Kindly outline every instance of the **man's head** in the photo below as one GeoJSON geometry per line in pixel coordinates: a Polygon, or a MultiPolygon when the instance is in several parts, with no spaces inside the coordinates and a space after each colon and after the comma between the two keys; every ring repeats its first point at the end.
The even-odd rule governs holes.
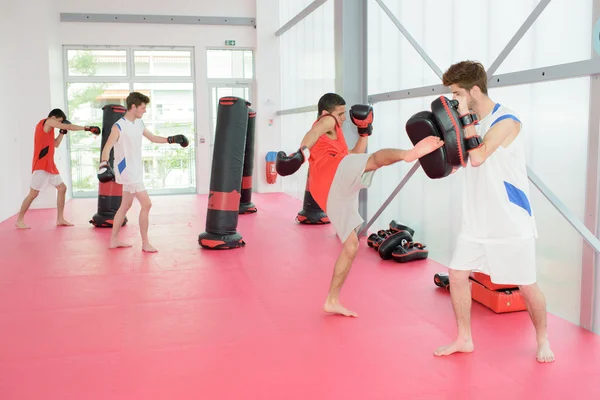
{"type": "Polygon", "coordinates": [[[67,119],[66,115],[62,110],[57,108],[58,109],[54,109],[48,114],[48,118],[53,118],[57,120],[58,122],[62,122],[67,119]]]}
{"type": "Polygon", "coordinates": [[[138,92],[131,92],[126,99],[127,107],[128,112],[131,112],[137,118],[142,118],[142,117],[146,111],[146,106],[150,101],[149,97],[138,92]]]}
{"type": "Polygon", "coordinates": [[[346,111],[345,107],[346,103],[344,99],[340,96],[334,93],[326,93],[319,99],[318,106],[318,117],[326,114],[330,114],[334,116],[338,122],[340,126],[343,124],[346,119],[346,111]]]}
{"type": "Polygon", "coordinates": [[[487,97],[488,92],[487,87],[487,74],[482,64],[474,61],[464,61],[451,65],[442,77],[443,85],[449,87],[453,94],[453,98],[460,96],[466,97],[470,110],[485,97],[487,97]]]}

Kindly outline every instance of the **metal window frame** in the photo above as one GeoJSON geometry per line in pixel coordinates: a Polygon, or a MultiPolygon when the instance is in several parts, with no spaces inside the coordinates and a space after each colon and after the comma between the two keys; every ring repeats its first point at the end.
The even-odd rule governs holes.
{"type": "Polygon", "coordinates": [[[317,9],[322,5],[329,0],[315,0],[307,6],[301,11],[296,15],[290,19],[287,23],[280,27],[275,33],[276,36],[280,36],[287,31],[297,24],[317,9]]]}
{"type": "MultiPolygon", "coordinates": [[[[197,87],[195,69],[196,71],[196,60],[195,48],[192,46],[159,46],[127,45],[62,45],[63,74],[63,93],[65,101],[65,111],[69,116],[68,87],[68,83],[123,83],[128,85],[128,90],[133,91],[135,83],[191,83],[193,92],[193,102],[194,110],[197,110],[197,87]],[[122,50],[126,51],[127,67],[126,65],[127,74],[124,76],[105,76],[99,75],[91,77],[77,77],[69,76],[68,53],[69,50],[122,50]],[[135,50],[148,50],[153,49],[181,51],[190,51],[191,63],[191,75],[179,77],[147,76],[136,77],[134,74],[134,54],[135,50]]],[[[198,140],[195,140],[194,154],[196,169],[194,172],[197,176],[198,170],[198,140]]],[[[66,141],[69,166],[72,162],[70,140],[66,141]]],[[[198,131],[198,120],[194,112],[193,128],[195,136],[198,131]]],[[[79,196],[76,198],[85,198],[97,196],[97,190],[86,196],[79,196]]],[[[72,183],[70,181],[69,190],[71,198],[74,198],[72,183]]],[[[69,168],[69,176],[72,181],[71,167],[69,168]]],[[[194,189],[197,193],[198,188],[194,189]]]]}
{"type": "MultiPolygon", "coordinates": [[[[598,202],[599,198],[598,189],[600,141],[600,60],[597,54],[592,53],[592,59],[498,75],[494,75],[495,72],[547,6],[551,0],[541,0],[526,20],[504,48],[488,70],[489,87],[511,86],[591,75],[590,89],[590,119],[588,135],[588,146],[586,178],[585,224],[578,220],[573,214],[560,200],[537,176],[528,166],[528,178],[546,198],[577,231],[584,238],[583,249],[580,306],[580,326],[588,330],[593,330],[595,298],[597,291],[596,282],[598,257],[600,252],[600,242],[595,235],[598,230],[598,202]]],[[[369,95],[368,99],[371,104],[386,101],[429,96],[433,94],[449,93],[449,89],[440,84],[369,95]]],[[[375,0],[392,21],[434,71],[441,77],[428,56],[421,51],[417,43],[385,5],[382,0],[375,0]]],[[[360,233],[364,234],[404,186],[420,166],[417,162],[371,219],[362,229],[360,233]]],[[[600,14],[600,0],[594,0],[593,24],[600,14]]]]}

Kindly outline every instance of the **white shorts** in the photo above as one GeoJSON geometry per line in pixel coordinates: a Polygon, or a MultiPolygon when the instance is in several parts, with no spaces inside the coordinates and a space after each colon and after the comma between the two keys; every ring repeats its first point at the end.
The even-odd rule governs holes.
{"type": "Polygon", "coordinates": [[[35,170],[32,175],[30,187],[35,190],[40,191],[45,188],[48,183],[56,187],[63,183],[60,174],[52,174],[46,171],[40,170],[35,170]]]}
{"type": "Polygon", "coordinates": [[[361,189],[367,188],[371,185],[373,176],[375,171],[364,172],[370,154],[349,154],[343,158],[338,167],[329,191],[327,203],[327,215],[339,238],[343,244],[352,231],[358,231],[364,222],[358,211],[359,205],[359,193],[361,189]]]}
{"type": "Polygon", "coordinates": [[[487,242],[483,243],[470,240],[459,234],[455,250],[449,265],[449,269],[462,270],[472,270],[481,272],[490,276],[492,282],[497,284],[528,285],[536,282],[536,261],[535,238],[519,239],[511,239],[495,242],[487,242]]]}
{"type": "Polygon", "coordinates": [[[143,182],[140,183],[128,184],[123,184],[123,191],[125,191],[134,194],[138,192],[142,192],[147,191],[143,182]]]}

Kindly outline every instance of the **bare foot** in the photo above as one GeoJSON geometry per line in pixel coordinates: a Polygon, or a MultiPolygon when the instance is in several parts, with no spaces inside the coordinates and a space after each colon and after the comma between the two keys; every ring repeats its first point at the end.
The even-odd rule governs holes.
{"type": "Polygon", "coordinates": [[[554,359],[554,354],[550,348],[550,346],[549,341],[545,340],[545,341],[538,343],[537,353],[536,357],[538,362],[545,363],[553,362],[555,358],[554,359]]]}
{"type": "Polygon", "coordinates": [[[30,229],[30,227],[25,224],[24,221],[17,221],[15,224],[15,226],[19,229],[30,229]]]}
{"type": "Polygon", "coordinates": [[[404,161],[407,162],[411,162],[424,156],[436,150],[441,147],[445,143],[438,137],[434,136],[430,136],[420,141],[410,150],[406,154],[404,161]]]}
{"type": "Polygon", "coordinates": [[[109,247],[110,249],[119,248],[123,248],[132,247],[132,245],[128,243],[123,242],[116,240],[111,240],[109,247]]]}
{"type": "Polygon", "coordinates": [[[333,314],[337,314],[350,317],[358,317],[358,315],[354,312],[349,310],[342,306],[340,302],[338,300],[337,302],[331,301],[328,300],[325,304],[324,307],[324,311],[327,313],[333,314]]]}
{"type": "Polygon", "coordinates": [[[474,351],[474,347],[472,339],[464,340],[458,340],[458,339],[452,343],[448,345],[442,346],[435,350],[434,354],[437,356],[447,356],[457,352],[469,353],[474,351]]]}
{"type": "Polygon", "coordinates": [[[73,224],[64,219],[61,219],[57,220],[57,226],[73,226],[73,224]]]}
{"type": "Polygon", "coordinates": [[[152,253],[158,252],[159,251],[150,244],[151,243],[147,243],[142,245],[142,251],[152,253]]]}

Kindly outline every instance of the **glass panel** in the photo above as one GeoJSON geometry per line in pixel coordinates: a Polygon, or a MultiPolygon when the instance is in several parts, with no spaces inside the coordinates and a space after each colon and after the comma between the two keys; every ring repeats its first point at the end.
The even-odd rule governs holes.
{"type": "Polygon", "coordinates": [[[67,50],[68,68],[68,75],[71,76],[127,76],[127,59],[125,50],[67,50]]]}
{"type": "Polygon", "coordinates": [[[195,144],[193,83],[135,83],[134,90],[150,96],[150,103],[143,118],[144,123],[147,129],[154,134],[165,137],[183,133],[189,139],[189,146],[185,148],[176,145],[154,144],[144,138],[142,153],[144,165],[144,182],[150,194],[179,192],[184,193],[195,193],[195,144]]]}
{"type": "Polygon", "coordinates": [[[217,49],[207,50],[207,78],[234,79],[253,79],[253,52],[250,50],[239,50],[217,49]]]}
{"type": "Polygon", "coordinates": [[[135,76],[191,76],[191,51],[145,51],[135,50],[134,55],[135,76]]]}
{"type": "Polygon", "coordinates": [[[327,2],[281,36],[281,81],[282,93],[287,94],[281,98],[282,104],[281,109],[288,109],[307,106],[316,104],[321,96],[326,93],[335,91],[335,52],[333,39],[334,35],[334,15],[333,2],[327,2]],[[331,40],[323,40],[323,38],[331,38],[331,40]]]}
{"type": "MultiPolygon", "coordinates": [[[[127,83],[67,83],[68,103],[68,117],[71,122],[78,125],[94,125],[102,128],[103,113],[102,108],[108,104],[116,104],[125,105],[125,100],[129,92],[127,83]]],[[[84,131],[70,131],[67,136],[70,143],[72,189],[74,197],[85,197],[95,195],[98,189],[97,171],[100,155],[101,138],[84,131]]]]}

